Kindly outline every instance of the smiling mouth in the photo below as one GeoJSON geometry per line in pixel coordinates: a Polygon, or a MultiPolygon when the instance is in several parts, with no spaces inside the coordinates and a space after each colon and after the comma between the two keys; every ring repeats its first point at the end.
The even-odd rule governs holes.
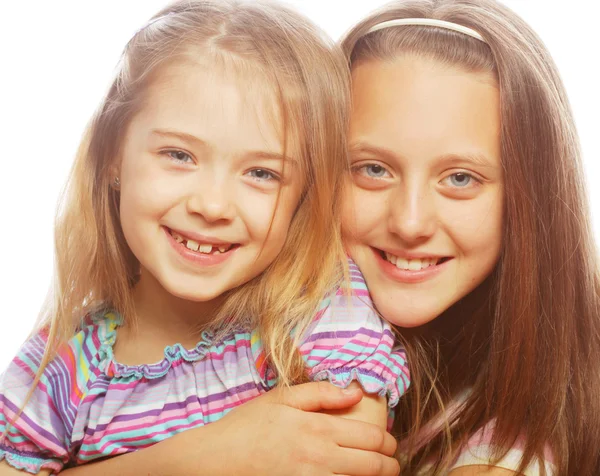
{"type": "Polygon", "coordinates": [[[221,243],[217,244],[205,243],[200,243],[190,238],[188,238],[170,229],[167,229],[169,233],[175,241],[191,251],[201,254],[208,254],[217,255],[226,253],[240,246],[238,243],[229,243],[225,244],[221,243]]]}
{"type": "Polygon", "coordinates": [[[394,265],[399,269],[410,271],[420,271],[431,267],[440,265],[452,259],[451,257],[434,257],[428,258],[408,259],[396,256],[382,250],[377,250],[383,259],[394,265]]]}

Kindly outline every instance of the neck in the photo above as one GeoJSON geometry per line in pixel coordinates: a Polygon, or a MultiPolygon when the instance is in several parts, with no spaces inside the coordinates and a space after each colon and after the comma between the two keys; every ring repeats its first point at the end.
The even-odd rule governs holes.
{"type": "Polygon", "coordinates": [[[142,269],[141,276],[133,291],[135,310],[140,325],[136,332],[151,333],[164,339],[168,345],[179,342],[184,346],[187,342],[194,346],[201,331],[211,322],[221,302],[219,298],[205,302],[196,302],[177,297],[165,290],[152,274],[142,269]]]}

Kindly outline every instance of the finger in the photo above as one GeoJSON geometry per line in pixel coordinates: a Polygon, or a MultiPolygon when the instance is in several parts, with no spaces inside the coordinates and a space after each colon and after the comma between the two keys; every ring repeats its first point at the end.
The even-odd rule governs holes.
{"type": "Polygon", "coordinates": [[[334,474],[338,475],[367,476],[398,476],[400,473],[400,466],[398,461],[392,457],[385,456],[379,453],[349,448],[339,448],[332,457],[332,465],[334,474]]]}
{"type": "Polygon", "coordinates": [[[278,388],[268,393],[265,397],[276,403],[286,405],[301,410],[309,412],[317,412],[323,410],[336,410],[350,407],[357,404],[363,397],[361,389],[345,389],[339,388],[326,381],[302,384],[286,388],[278,388]]]}
{"type": "Polygon", "coordinates": [[[323,414],[315,414],[310,416],[314,421],[313,425],[318,428],[322,434],[327,436],[341,447],[377,452],[383,455],[392,457],[394,455],[397,447],[397,441],[393,436],[378,426],[370,423],[323,414]]]}

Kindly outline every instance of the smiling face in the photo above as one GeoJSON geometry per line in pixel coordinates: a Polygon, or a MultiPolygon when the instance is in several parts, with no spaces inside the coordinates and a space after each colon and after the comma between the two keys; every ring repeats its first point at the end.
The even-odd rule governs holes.
{"type": "Polygon", "coordinates": [[[391,62],[369,61],[360,64],[353,69],[353,108],[350,133],[352,180],[344,205],[344,230],[347,249],[363,273],[376,306],[387,320],[402,327],[413,327],[429,322],[470,292],[490,274],[498,260],[501,246],[502,204],[502,172],[500,158],[499,92],[491,74],[466,72],[428,59],[405,56],[391,62]]]}
{"type": "Polygon", "coordinates": [[[277,104],[270,92],[255,88],[255,83],[241,81],[235,74],[222,74],[198,65],[186,64],[172,67],[151,86],[142,110],[132,119],[125,137],[118,174],[120,181],[120,218],[126,241],[141,265],[140,287],[153,282],[152,288],[189,301],[208,302],[260,274],[275,258],[282,248],[303,188],[303,180],[294,161],[294,150],[288,150],[285,159],[281,135],[281,128],[272,104],[277,104]]]}

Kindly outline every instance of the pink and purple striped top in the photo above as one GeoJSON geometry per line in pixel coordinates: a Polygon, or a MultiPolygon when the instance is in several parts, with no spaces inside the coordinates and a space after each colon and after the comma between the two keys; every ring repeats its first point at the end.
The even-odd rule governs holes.
{"type": "MultiPolygon", "coordinates": [[[[266,392],[277,384],[276,379],[265,362],[263,349],[258,334],[251,330],[240,330],[216,342],[211,333],[205,333],[195,348],[188,350],[178,344],[166,348],[163,361],[148,365],[128,366],[115,361],[112,350],[121,320],[119,315],[110,311],[103,311],[86,317],[77,333],[45,369],[40,382],[21,415],[9,429],[6,436],[0,443],[0,460],[4,459],[13,467],[35,473],[44,468],[58,472],[63,468],[129,452],[150,446],[182,431],[217,421],[233,408],[266,392]]],[[[340,290],[324,299],[310,328],[301,342],[300,349],[312,380],[327,380],[344,387],[354,380],[358,381],[366,392],[386,395],[391,409],[410,384],[404,349],[395,346],[391,329],[374,311],[365,283],[357,267],[351,262],[351,295],[340,290]]],[[[41,361],[47,337],[43,331],[28,340],[0,378],[0,436],[22,406],[41,361]]]]}

